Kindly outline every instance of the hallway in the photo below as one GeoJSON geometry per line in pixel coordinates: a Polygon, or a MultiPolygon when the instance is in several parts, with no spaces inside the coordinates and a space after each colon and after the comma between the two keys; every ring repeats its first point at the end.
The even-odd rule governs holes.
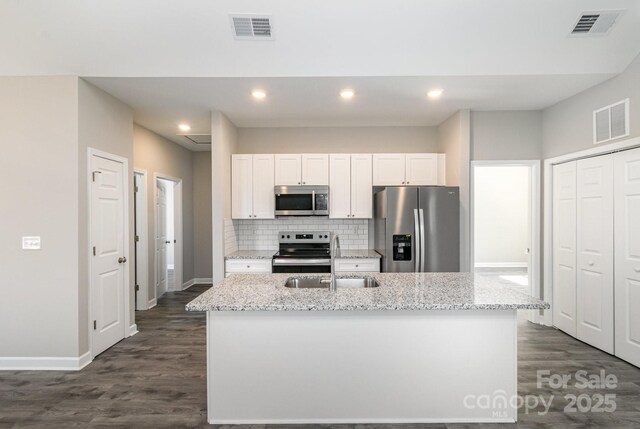
{"type": "MultiPolygon", "coordinates": [[[[209,286],[194,286],[183,292],[168,292],[152,310],[137,313],[138,334],[119,343],[99,356],[81,372],[0,372],[0,428],[73,428],[119,427],[124,428],[159,428],[206,427],[206,408],[205,327],[204,314],[184,312],[184,305],[206,290],[209,286]]],[[[541,406],[526,414],[521,408],[518,425],[469,425],[463,424],[407,425],[412,429],[420,427],[457,429],[466,428],[571,428],[594,427],[619,429],[640,427],[640,370],[618,359],[584,344],[554,329],[536,326],[522,320],[519,326],[519,395],[541,395],[547,400],[553,394],[555,398],[549,413],[541,416],[536,413],[543,410],[541,406]],[[619,378],[618,388],[611,390],[570,388],[562,390],[553,390],[546,386],[540,389],[536,386],[537,370],[549,370],[551,374],[573,374],[579,370],[586,370],[590,374],[597,374],[603,366],[619,378]],[[563,396],[568,393],[579,394],[615,393],[616,413],[563,413],[567,402],[563,396]]],[[[370,425],[378,429],[392,425],[370,425]]],[[[343,428],[350,429],[353,425],[338,425],[343,428]]],[[[355,425],[360,429],[369,425],[355,425]]]]}

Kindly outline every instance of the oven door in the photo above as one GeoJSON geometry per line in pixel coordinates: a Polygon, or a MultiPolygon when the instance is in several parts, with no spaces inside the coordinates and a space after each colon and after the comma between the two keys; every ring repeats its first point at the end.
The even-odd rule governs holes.
{"type": "Polygon", "coordinates": [[[307,258],[274,258],[272,264],[272,273],[331,273],[331,264],[330,259],[324,258],[313,259],[307,258]]]}

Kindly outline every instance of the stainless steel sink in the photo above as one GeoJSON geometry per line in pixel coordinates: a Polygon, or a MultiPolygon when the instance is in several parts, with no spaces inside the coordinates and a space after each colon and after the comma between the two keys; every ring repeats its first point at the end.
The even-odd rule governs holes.
{"type": "MultiPolygon", "coordinates": [[[[290,288],[324,288],[328,289],[330,285],[330,279],[326,277],[289,277],[285,283],[285,287],[290,288]]],[[[338,288],[369,288],[378,287],[379,283],[373,277],[364,277],[360,278],[336,278],[336,284],[338,288]]]]}

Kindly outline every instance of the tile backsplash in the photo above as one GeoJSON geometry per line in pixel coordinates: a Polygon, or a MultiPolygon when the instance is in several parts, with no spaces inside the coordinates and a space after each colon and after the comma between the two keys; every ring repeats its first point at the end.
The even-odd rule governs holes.
{"type": "Polygon", "coordinates": [[[339,234],[342,249],[369,249],[368,236],[368,219],[323,219],[301,218],[297,219],[244,220],[225,220],[225,248],[226,254],[239,250],[278,250],[278,231],[317,231],[324,230],[339,234]]]}

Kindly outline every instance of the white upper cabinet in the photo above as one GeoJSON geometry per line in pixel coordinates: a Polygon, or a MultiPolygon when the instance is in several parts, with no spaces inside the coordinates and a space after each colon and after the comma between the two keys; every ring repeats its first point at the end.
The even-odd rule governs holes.
{"type": "Polygon", "coordinates": [[[445,163],[445,155],[432,153],[415,153],[411,154],[373,154],[373,186],[400,186],[404,185],[417,186],[444,185],[445,181],[444,167],[445,163]]]}
{"type": "Polygon", "coordinates": [[[347,154],[332,154],[330,157],[330,218],[346,218],[350,217],[351,211],[351,155],[347,154]]]}
{"type": "Polygon", "coordinates": [[[325,154],[275,154],[275,186],[282,186],[309,185],[323,185],[325,186],[329,184],[329,156],[325,154]]]}
{"type": "Polygon", "coordinates": [[[422,154],[407,154],[405,157],[405,184],[415,186],[438,185],[438,154],[420,153],[422,154]]]}
{"type": "Polygon", "coordinates": [[[325,154],[304,154],[301,156],[302,166],[302,185],[329,185],[329,155],[325,154]]]}
{"type": "Polygon", "coordinates": [[[330,218],[372,218],[372,154],[331,154],[330,159],[330,218]]]}
{"type": "Polygon", "coordinates": [[[372,155],[368,154],[352,154],[351,159],[351,218],[372,218],[373,214],[372,210],[373,200],[372,169],[372,155]]]}
{"type": "Polygon", "coordinates": [[[274,218],[274,155],[232,155],[232,219],[265,219],[274,218]]]}
{"type": "Polygon", "coordinates": [[[405,184],[405,154],[373,154],[373,186],[401,186],[405,184]]]}
{"type": "Polygon", "coordinates": [[[253,155],[253,218],[262,219],[271,219],[275,217],[274,174],[274,156],[269,154],[263,155],[253,155]]]}
{"type": "Polygon", "coordinates": [[[275,186],[285,186],[302,185],[302,156],[299,154],[275,154],[275,186]]]}

